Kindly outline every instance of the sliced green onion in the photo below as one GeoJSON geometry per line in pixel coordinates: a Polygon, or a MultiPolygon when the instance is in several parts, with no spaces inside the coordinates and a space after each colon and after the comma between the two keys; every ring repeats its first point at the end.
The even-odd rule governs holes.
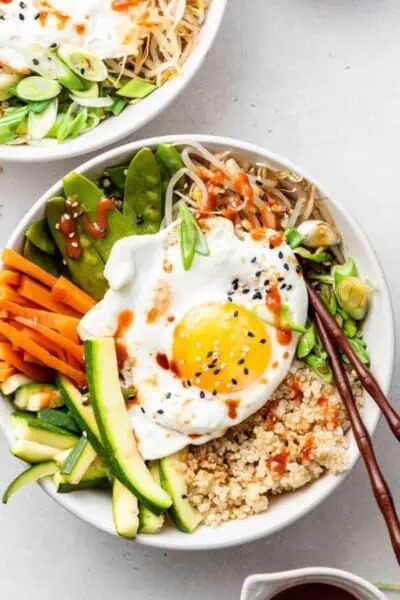
{"type": "Polygon", "coordinates": [[[297,358],[302,359],[309,355],[314,348],[316,344],[316,338],[315,327],[313,323],[308,325],[308,326],[305,332],[301,337],[298,343],[297,348],[297,358]]]}
{"type": "Polygon", "coordinates": [[[180,240],[181,252],[183,264],[185,270],[189,270],[191,268],[194,258],[195,254],[196,240],[196,231],[192,223],[188,223],[183,217],[180,226],[180,240]]]}
{"type": "Polygon", "coordinates": [[[16,91],[19,98],[28,101],[39,101],[51,99],[57,96],[62,91],[61,85],[56,81],[52,79],[39,76],[31,76],[23,79],[17,84],[16,91]]]}
{"type": "Polygon", "coordinates": [[[99,86],[97,82],[92,82],[87,89],[81,90],[83,91],[75,90],[74,89],[73,95],[77,98],[97,98],[99,95],[99,86]]]}
{"type": "Polygon", "coordinates": [[[117,116],[123,111],[126,106],[127,103],[125,99],[121,97],[115,97],[114,100],[112,107],[110,108],[110,112],[115,116],[117,116]]]}
{"type": "Polygon", "coordinates": [[[309,273],[308,276],[310,279],[329,285],[333,285],[334,281],[332,276],[330,275],[317,274],[313,273],[309,273]]]}
{"type": "Polygon", "coordinates": [[[49,105],[54,100],[43,100],[41,101],[37,101],[27,102],[27,106],[29,110],[29,112],[32,112],[38,114],[42,113],[49,105]]]}
{"type": "Polygon", "coordinates": [[[288,243],[292,249],[294,249],[301,245],[303,240],[303,236],[299,233],[297,229],[292,227],[285,230],[285,237],[288,243]]]}
{"type": "Polygon", "coordinates": [[[288,329],[300,333],[306,333],[306,328],[298,324],[293,321],[292,313],[288,305],[284,304],[281,306],[279,322],[275,323],[276,322],[270,320],[270,314],[265,304],[261,303],[256,305],[253,309],[253,313],[261,320],[271,326],[277,328],[288,329]]]}
{"type": "Polygon", "coordinates": [[[17,137],[17,133],[16,133],[15,129],[14,129],[10,127],[3,127],[5,128],[0,128],[0,144],[6,144],[8,143],[17,137]]]}
{"type": "Polygon", "coordinates": [[[82,98],[74,95],[70,95],[71,101],[75,102],[81,106],[89,108],[104,108],[112,106],[114,102],[111,96],[99,97],[95,97],[91,98],[87,97],[82,98]]]}
{"type": "Polygon", "coordinates": [[[342,280],[348,277],[357,277],[358,274],[357,269],[355,262],[353,258],[349,257],[342,265],[336,265],[332,268],[331,272],[333,279],[335,287],[336,287],[340,284],[342,280]]]}
{"type": "Polygon", "coordinates": [[[326,357],[320,357],[313,354],[310,354],[304,358],[306,363],[312,370],[324,383],[328,384],[332,382],[333,378],[333,374],[326,357]]]}
{"type": "Polygon", "coordinates": [[[81,47],[70,44],[62,44],[58,50],[58,55],[67,65],[72,71],[80,77],[88,81],[100,82],[105,80],[108,74],[107,69],[103,61],[99,57],[92,53],[84,50],[81,47]]]}
{"type": "Polygon", "coordinates": [[[118,95],[134,99],[140,99],[144,98],[153,92],[157,87],[155,84],[147,82],[143,80],[137,79],[132,79],[124,84],[117,92],[118,95]]]}
{"type": "Polygon", "coordinates": [[[184,219],[188,227],[193,228],[195,235],[195,253],[204,256],[208,256],[210,253],[209,247],[205,236],[192,212],[191,212],[183,201],[179,201],[179,208],[181,215],[182,219],[184,219]]]}
{"type": "Polygon", "coordinates": [[[72,90],[84,90],[85,86],[79,77],[73,73],[65,63],[61,61],[55,53],[44,46],[37,44],[31,44],[27,49],[25,53],[25,57],[31,70],[42,76],[59,81],[65,87],[72,90]]]}
{"type": "Polygon", "coordinates": [[[83,132],[87,132],[96,127],[97,127],[101,120],[99,115],[93,110],[89,111],[88,110],[88,115],[86,123],[86,126],[83,132]]]}
{"type": "Polygon", "coordinates": [[[70,137],[74,138],[78,136],[86,130],[86,124],[88,116],[88,111],[86,108],[82,108],[74,119],[71,130],[70,137]]]}
{"type": "Polygon", "coordinates": [[[313,253],[305,248],[300,246],[295,249],[294,252],[303,258],[310,261],[318,263],[330,262],[332,259],[331,255],[325,252],[321,251],[317,251],[313,253]]]}
{"type": "Polygon", "coordinates": [[[10,109],[5,112],[4,116],[0,118],[0,127],[6,126],[10,126],[14,125],[16,126],[27,116],[28,112],[28,107],[22,107],[20,108],[16,108],[10,109]]]}
{"type": "Polygon", "coordinates": [[[58,101],[56,97],[47,107],[44,111],[38,114],[34,112],[30,112],[28,116],[27,131],[28,134],[32,140],[39,140],[44,138],[52,128],[56,122],[58,107],[58,101]]]}
{"type": "Polygon", "coordinates": [[[368,366],[370,363],[370,357],[366,349],[366,344],[364,340],[358,337],[355,337],[348,340],[351,345],[358,356],[363,363],[368,366]]]}

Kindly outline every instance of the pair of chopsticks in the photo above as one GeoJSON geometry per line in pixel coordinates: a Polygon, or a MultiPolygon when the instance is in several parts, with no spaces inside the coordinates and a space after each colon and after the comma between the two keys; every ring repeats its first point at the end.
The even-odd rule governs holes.
{"type": "Polygon", "coordinates": [[[396,438],[400,440],[400,417],[394,410],[371,372],[363,365],[333,316],[329,312],[310,283],[306,280],[307,287],[311,305],[314,312],[316,328],[322,343],[328,355],[338,390],[346,407],[358,448],[364,460],[369,476],[372,488],[378,505],[385,520],[395,555],[400,565],[400,524],[391,492],[379,466],[374,452],[371,439],[360,415],[354,399],[349,379],[338,354],[336,346],[347,356],[358,376],[364,388],[371,396],[379,406],[396,438]]]}

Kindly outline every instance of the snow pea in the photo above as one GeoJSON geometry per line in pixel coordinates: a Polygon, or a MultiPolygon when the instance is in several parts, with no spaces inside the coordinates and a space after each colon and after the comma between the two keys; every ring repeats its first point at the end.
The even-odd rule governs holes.
{"type": "Polygon", "coordinates": [[[158,232],[160,228],[162,216],[162,187],[160,170],[156,160],[151,150],[146,147],[137,153],[133,158],[129,166],[126,178],[123,209],[123,213],[133,226],[136,234],[149,234],[158,232]]]}
{"type": "Polygon", "coordinates": [[[31,224],[28,228],[25,234],[26,238],[33,244],[38,248],[44,252],[50,255],[54,255],[56,251],[56,247],[54,243],[46,220],[42,219],[31,224]]]}
{"type": "MultiPolygon", "coordinates": [[[[159,144],[156,151],[155,155],[158,162],[164,165],[165,169],[168,174],[169,178],[170,178],[179,170],[185,166],[183,162],[180,154],[174,146],[166,144],[159,144]]],[[[183,176],[177,184],[177,188],[182,188],[185,182],[185,177],[183,176]]]]}
{"type": "Polygon", "coordinates": [[[32,262],[43,269],[47,272],[56,277],[60,276],[62,273],[62,264],[60,261],[59,263],[51,256],[37,247],[33,244],[27,239],[24,245],[24,249],[23,253],[25,258],[32,262]]]}

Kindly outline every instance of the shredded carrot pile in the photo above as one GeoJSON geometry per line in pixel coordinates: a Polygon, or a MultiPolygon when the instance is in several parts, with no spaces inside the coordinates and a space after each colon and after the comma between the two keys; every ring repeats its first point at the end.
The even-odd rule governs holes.
{"type": "Polygon", "coordinates": [[[53,381],[56,371],[69,377],[82,387],[86,385],[86,378],[82,343],[78,334],[79,319],[95,305],[96,301],[67,279],[63,277],[56,278],[11,249],[4,249],[2,257],[4,267],[0,272],[0,382],[3,382],[16,373],[22,373],[39,382],[53,381]]]}

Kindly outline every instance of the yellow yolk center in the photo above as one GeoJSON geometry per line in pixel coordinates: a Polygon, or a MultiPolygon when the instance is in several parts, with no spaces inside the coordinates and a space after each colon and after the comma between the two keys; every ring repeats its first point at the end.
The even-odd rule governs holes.
{"type": "Polygon", "coordinates": [[[261,379],[269,363],[271,355],[271,345],[264,323],[248,310],[239,305],[233,304],[207,303],[191,309],[177,325],[174,332],[173,353],[173,360],[179,374],[186,384],[195,386],[212,393],[229,393],[242,390],[261,379]]]}

